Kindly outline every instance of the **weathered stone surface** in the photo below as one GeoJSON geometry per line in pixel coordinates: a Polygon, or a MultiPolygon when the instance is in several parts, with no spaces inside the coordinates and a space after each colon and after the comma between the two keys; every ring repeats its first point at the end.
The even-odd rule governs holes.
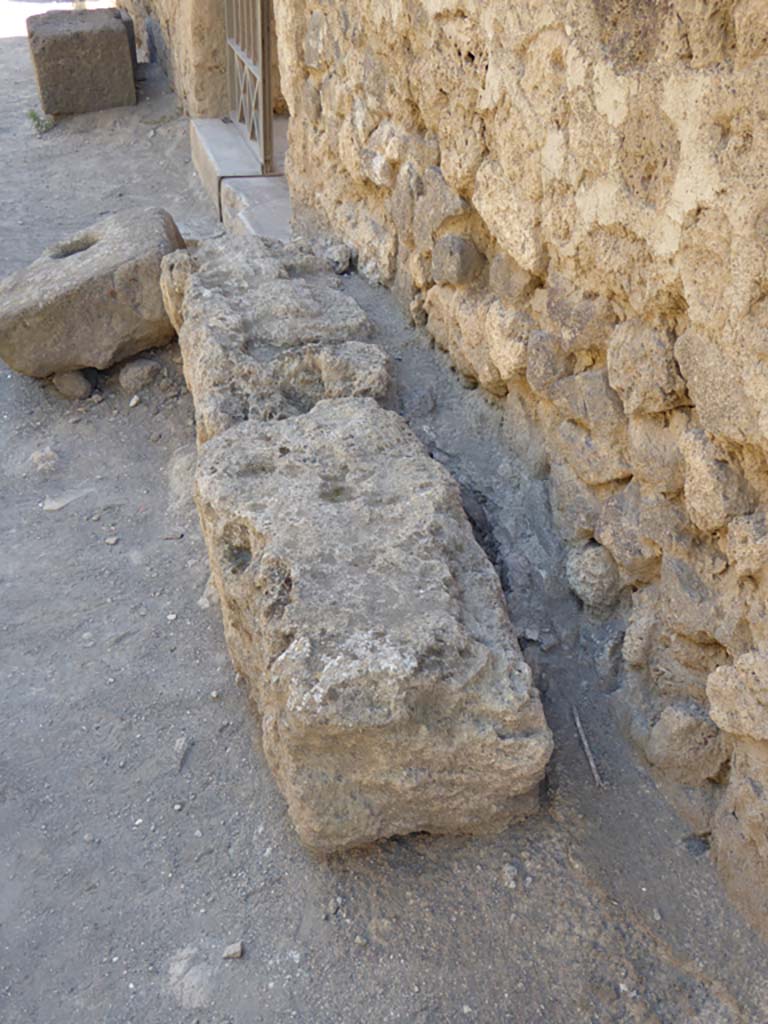
{"type": "Polygon", "coordinates": [[[684,401],[685,385],[675,365],[673,346],[670,340],[646,324],[633,320],[616,327],[608,343],[607,361],[610,384],[622,397],[625,410],[628,414],[640,413],[647,414],[658,413],[679,406],[684,401]]]}
{"type": "Polygon", "coordinates": [[[16,371],[38,377],[88,367],[102,369],[150,347],[166,344],[175,332],[165,312],[160,287],[160,269],[163,256],[185,245],[170,215],[161,209],[138,209],[110,215],[79,234],[52,247],[28,267],[0,281],[0,356],[16,371]]]}
{"type": "Polygon", "coordinates": [[[444,235],[434,244],[432,255],[432,277],[436,283],[460,285],[471,283],[482,271],[485,261],[471,239],[457,235],[444,235]]]}
{"type": "MultiPolygon", "coordinates": [[[[761,0],[677,0],[664,4],[565,0],[509,5],[499,0],[461,5],[408,0],[388,8],[363,0],[350,20],[341,8],[275,0],[285,86],[294,117],[289,175],[295,205],[310,207],[352,246],[370,237],[369,220],[380,226],[366,266],[386,282],[395,253],[397,290],[416,318],[425,310],[429,330],[462,374],[505,401],[509,442],[538,475],[552,465],[551,495],[555,518],[570,542],[602,542],[616,561],[622,583],[651,592],[653,613],[644,641],[625,648],[633,659],[624,688],[646,736],[666,705],[705,702],[706,663],[730,663],[768,641],[768,581],[764,516],[768,503],[768,313],[765,262],[768,225],[768,94],[764,88],[768,38],[761,0]],[[446,234],[470,236],[490,268],[469,283],[433,282],[433,246],[446,234]],[[375,133],[408,141],[392,187],[368,180],[361,155],[375,133]],[[309,37],[323,37],[322,59],[307,67],[302,50],[309,37]],[[324,100],[312,119],[302,112],[307,85],[324,100]],[[682,439],[701,429],[714,447],[705,451],[682,439]]],[[[726,796],[724,773],[702,783],[702,807],[726,796]]],[[[768,860],[743,857],[754,887],[767,885],[768,860]]],[[[768,807],[768,790],[750,789],[754,822],[768,807]]],[[[691,783],[673,783],[690,804],[691,783]]],[[[656,768],[669,781],[681,765],[656,768]]]]}
{"type": "Polygon", "coordinates": [[[696,785],[716,776],[728,756],[729,751],[722,735],[703,709],[690,702],[686,705],[667,706],[651,729],[645,750],[650,763],[666,771],[673,780],[681,783],[696,785]]]}
{"type": "Polygon", "coordinates": [[[209,117],[224,116],[230,112],[226,72],[226,40],[225,21],[220,0],[118,0],[118,6],[127,11],[136,27],[137,42],[141,60],[161,62],[186,112],[193,117],[209,117]]]}
{"type": "Polygon", "coordinates": [[[49,115],[76,114],[136,104],[132,53],[128,27],[118,12],[113,10],[54,11],[30,17],[27,22],[31,55],[36,74],[42,109],[49,115]]]}
{"type": "Polygon", "coordinates": [[[758,882],[768,875],[768,804],[764,796],[768,790],[768,743],[738,743],[733,755],[728,785],[716,811],[712,831],[714,856],[727,890],[750,922],[756,927],[762,929],[768,916],[768,889],[758,882]]]}
{"type": "Polygon", "coordinates": [[[684,462],[684,491],[687,510],[692,522],[703,532],[712,532],[725,526],[730,518],[742,515],[751,511],[753,503],[743,476],[729,458],[722,446],[711,440],[703,430],[689,430],[681,437],[680,448],[684,462]]]}
{"type": "Polygon", "coordinates": [[[371,327],[359,304],[339,291],[335,276],[324,261],[295,246],[250,237],[228,238],[205,243],[194,253],[174,254],[163,262],[162,287],[170,317],[178,326],[185,376],[195,403],[198,440],[201,444],[239,421],[280,419],[306,412],[320,399],[355,395],[384,396],[389,384],[388,361],[380,347],[357,340],[368,336],[371,327]]]}
{"type": "Polygon", "coordinates": [[[768,650],[764,649],[744,653],[733,665],[719,667],[707,678],[707,689],[711,718],[726,732],[768,742],[768,650]]]}
{"type": "Polygon", "coordinates": [[[499,582],[465,519],[457,484],[425,451],[401,418],[365,398],[321,402],[307,415],[272,424],[245,423],[229,430],[202,447],[197,480],[197,501],[223,609],[227,639],[235,666],[247,679],[261,714],[265,750],[302,841],[326,852],[416,830],[453,833],[492,830],[531,808],[553,744],[536,694],[510,625],[499,582]]]}

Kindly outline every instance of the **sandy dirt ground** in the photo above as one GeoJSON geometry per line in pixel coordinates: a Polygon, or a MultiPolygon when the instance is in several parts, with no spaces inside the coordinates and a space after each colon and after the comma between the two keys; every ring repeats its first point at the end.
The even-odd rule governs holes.
{"type": "MultiPolygon", "coordinates": [[[[131,409],[114,373],[101,376],[96,400],[70,404],[45,384],[0,371],[0,1020],[5,1024],[346,1024],[481,1022],[489,1024],[723,1024],[768,1022],[768,950],[730,908],[719,888],[707,848],[672,812],[616,734],[605,654],[611,626],[587,623],[562,585],[561,550],[550,523],[544,483],[530,479],[511,456],[499,409],[477,391],[466,390],[423,334],[408,327],[388,295],[352,276],[342,286],[367,309],[398,368],[396,403],[434,454],[456,474],[507,588],[511,610],[541,687],[557,744],[542,814],[491,839],[406,838],[324,861],[300,848],[260,751],[255,719],[228,663],[217,606],[206,597],[207,565],[191,499],[195,430],[174,344],[162,352],[163,374],[131,409]],[[596,788],[573,726],[572,707],[578,708],[607,786],[596,788]],[[227,944],[243,941],[243,959],[221,959],[227,944]]],[[[137,108],[74,118],[38,138],[25,113],[37,103],[24,39],[0,38],[0,273],[20,268],[49,244],[108,212],[140,204],[164,204],[190,238],[218,232],[190,165],[186,125],[161,79],[153,76],[137,108]]]]}

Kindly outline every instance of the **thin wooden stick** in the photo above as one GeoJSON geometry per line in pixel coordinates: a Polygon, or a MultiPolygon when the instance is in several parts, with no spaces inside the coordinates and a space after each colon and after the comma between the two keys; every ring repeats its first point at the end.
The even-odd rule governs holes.
{"type": "Polygon", "coordinates": [[[604,788],[606,784],[602,778],[598,769],[590,747],[576,707],[572,705],[572,712],[579,738],[589,764],[593,777],[595,783],[598,788],[604,788]]]}

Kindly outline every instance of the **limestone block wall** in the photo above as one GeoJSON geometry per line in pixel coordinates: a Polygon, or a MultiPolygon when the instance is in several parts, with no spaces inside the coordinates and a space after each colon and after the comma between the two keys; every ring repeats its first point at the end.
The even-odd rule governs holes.
{"type": "Polygon", "coordinates": [[[360,268],[395,289],[465,375],[505,404],[512,444],[550,481],[552,509],[569,546],[567,577],[592,614],[626,616],[620,706],[635,743],[700,833],[709,833],[725,882],[753,921],[768,923],[768,150],[768,4],[760,0],[554,0],[275,0],[281,67],[291,118],[289,172],[293,199],[357,249],[360,268]]]}

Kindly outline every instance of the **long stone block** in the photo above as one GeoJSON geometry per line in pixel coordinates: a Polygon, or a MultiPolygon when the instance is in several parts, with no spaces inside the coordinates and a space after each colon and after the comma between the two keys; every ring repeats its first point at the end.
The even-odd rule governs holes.
{"type": "Polygon", "coordinates": [[[222,607],[230,654],[260,711],[265,751],[302,842],[319,851],[331,851],[410,832],[473,833],[495,830],[537,807],[537,793],[553,744],[530,673],[517,644],[496,573],[475,540],[454,480],[426,451],[402,419],[367,397],[320,401],[308,414],[272,423],[242,422],[201,447],[196,498],[222,607]]]}
{"type": "Polygon", "coordinates": [[[195,252],[174,253],[163,261],[162,288],[170,318],[178,329],[185,376],[194,400],[198,441],[202,443],[244,419],[271,420],[302,414],[321,399],[360,395],[383,397],[389,385],[388,360],[382,349],[365,341],[370,332],[369,320],[354,299],[343,294],[326,262],[298,244],[284,245],[278,242],[246,236],[206,242],[195,252]]]}
{"type": "Polygon", "coordinates": [[[27,21],[31,56],[36,75],[42,108],[49,115],[81,114],[91,111],[136,104],[134,65],[130,29],[117,10],[79,11],[55,11],[32,16],[27,21]]]}
{"type": "Polygon", "coordinates": [[[13,370],[37,377],[89,367],[103,369],[142,350],[169,342],[175,333],[164,307],[160,286],[161,258],[185,244],[168,212],[158,209],[133,209],[104,218],[86,230],[54,246],[26,268],[0,281],[0,355],[13,370]]]}

